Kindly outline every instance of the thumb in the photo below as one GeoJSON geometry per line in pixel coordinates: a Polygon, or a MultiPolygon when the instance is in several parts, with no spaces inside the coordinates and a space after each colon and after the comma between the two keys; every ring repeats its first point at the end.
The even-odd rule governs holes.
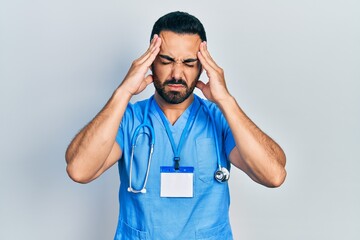
{"type": "Polygon", "coordinates": [[[200,80],[199,79],[196,85],[196,87],[200,89],[202,92],[203,90],[206,85],[205,83],[200,80]]]}
{"type": "Polygon", "coordinates": [[[152,75],[149,75],[145,77],[139,86],[137,90],[134,94],[138,94],[144,90],[147,86],[153,82],[153,78],[152,75]]]}
{"type": "Polygon", "coordinates": [[[153,81],[153,77],[150,73],[148,76],[146,76],[144,80],[146,84],[147,85],[151,84],[153,81]]]}

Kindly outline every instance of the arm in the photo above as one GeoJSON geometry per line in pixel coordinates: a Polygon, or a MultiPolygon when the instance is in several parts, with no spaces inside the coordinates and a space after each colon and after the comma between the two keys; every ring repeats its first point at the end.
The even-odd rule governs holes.
{"type": "Polygon", "coordinates": [[[277,187],[281,185],[285,179],[286,175],[285,165],[286,163],[286,158],[284,153],[280,146],[262,131],[250,120],[227,90],[223,71],[215,62],[211,57],[207,49],[206,42],[200,44],[200,51],[198,54],[199,59],[205,70],[209,80],[206,84],[201,81],[197,82],[197,87],[203,92],[204,96],[218,105],[227,120],[236,143],[236,147],[231,152],[229,157],[232,164],[241,169],[255,181],[263,185],[270,187],[277,187]]]}
{"type": "Polygon", "coordinates": [[[69,176],[76,182],[85,183],[92,181],[99,176],[116,162],[121,157],[122,152],[115,140],[117,132],[126,108],[132,96],[141,92],[153,81],[152,75],[145,76],[160,49],[161,39],[155,35],[148,49],[139,59],[135,60],[120,86],[115,91],[103,109],[96,115],[94,119],[77,134],[68,147],[66,153],[67,171],[69,176]]]}

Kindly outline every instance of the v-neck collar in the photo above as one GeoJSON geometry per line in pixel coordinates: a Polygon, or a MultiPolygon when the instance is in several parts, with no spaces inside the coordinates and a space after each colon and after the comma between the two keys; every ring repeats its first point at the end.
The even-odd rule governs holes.
{"type": "Polygon", "coordinates": [[[155,116],[164,128],[162,120],[160,115],[158,114],[163,114],[166,120],[168,125],[171,130],[181,129],[181,130],[185,127],[187,120],[189,117],[192,107],[197,108],[199,103],[196,96],[194,96],[194,100],[192,102],[184,111],[175,122],[173,125],[170,122],[167,118],[163,111],[161,109],[156,100],[152,101],[152,105],[150,109],[150,110],[155,116]],[[156,109],[156,107],[157,107],[161,110],[159,113],[156,109]],[[157,106],[155,106],[156,103],[157,106]]]}

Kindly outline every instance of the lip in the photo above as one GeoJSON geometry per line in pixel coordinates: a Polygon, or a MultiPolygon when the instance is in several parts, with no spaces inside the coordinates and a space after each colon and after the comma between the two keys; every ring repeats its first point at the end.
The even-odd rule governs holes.
{"type": "Polygon", "coordinates": [[[167,86],[172,90],[179,90],[184,88],[186,87],[182,84],[168,84],[167,86]]]}

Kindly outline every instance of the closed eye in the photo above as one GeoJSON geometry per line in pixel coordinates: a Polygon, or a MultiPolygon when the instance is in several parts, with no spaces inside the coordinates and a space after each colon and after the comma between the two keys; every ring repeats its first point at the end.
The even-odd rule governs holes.
{"type": "Polygon", "coordinates": [[[159,57],[162,59],[162,63],[166,63],[175,62],[175,59],[170,57],[170,56],[159,54],[159,57]]]}
{"type": "MultiPolygon", "coordinates": [[[[195,64],[186,63],[183,63],[186,67],[190,67],[191,68],[195,66],[195,64]]],[[[161,64],[164,65],[168,65],[173,63],[175,62],[167,62],[161,61],[161,64]]]]}
{"type": "Polygon", "coordinates": [[[197,64],[195,63],[199,60],[196,58],[189,58],[191,59],[187,59],[182,62],[188,67],[193,67],[197,64]]]}
{"type": "MultiPolygon", "coordinates": [[[[159,54],[159,56],[161,60],[161,64],[163,65],[167,65],[171,63],[175,63],[175,59],[169,56],[165,55],[159,54]]],[[[182,61],[182,63],[186,66],[191,68],[195,66],[198,61],[198,59],[196,58],[190,58],[182,61]]]]}

